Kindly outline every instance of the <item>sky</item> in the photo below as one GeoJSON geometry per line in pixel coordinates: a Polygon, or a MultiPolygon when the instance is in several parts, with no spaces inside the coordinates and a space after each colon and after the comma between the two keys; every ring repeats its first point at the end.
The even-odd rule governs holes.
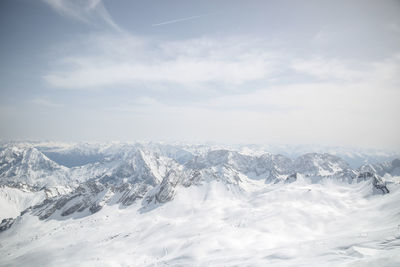
{"type": "Polygon", "coordinates": [[[0,138],[4,140],[123,141],[163,141],[277,144],[308,144],[400,149],[400,1],[261,1],[209,0],[199,1],[151,0],[147,1],[111,0],[1,0],[0,5],[0,138]]]}

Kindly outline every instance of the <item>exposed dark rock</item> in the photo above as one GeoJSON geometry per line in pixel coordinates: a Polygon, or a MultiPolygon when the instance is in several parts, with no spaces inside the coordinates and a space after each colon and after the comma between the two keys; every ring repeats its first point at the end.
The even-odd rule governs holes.
{"type": "Polygon", "coordinates": [[[357,182],[369,180],[371,180],[373,188],[373,191],[376,195],[376,193],[381,194],[385,194],[390,192],[387,187],[386,184],[386,182],[382,180],[383,179],[376,174],[372,172],[367,171],[359,174],[357,178],[357,182]]]}
{"type": "Polygon", "coordinates": [[[57,209],[55,205],[51,205],[53,206],[48,207],[50,208],[44,209],[38,213],[39,217],[40,220],[44,220],[50,217],[57,209]]]}
{"type": "Polygon", "coordinates": [[[89,209],[92,214],[97,212],[102,209],[102,206],[97,203],[94,203],[89,209]]]}
{"type": "Polygon", "coordinates": [[[79,196],[79,194],[75,194],[73,195],[69,195],[61,197],[55,204],[55,208],[58,210],[59,210],[64,207],[66,203],[79,196]]]}
{"type": "Polygon", "coordinates": [[[0,232],[4,231],[11,227],[14,222],[14,219],[12,218],[6,218],[2,220],[0,224],[0,232]]]}
{"type": "MultiPolygon", "coordinates": [[[[69,173],[76,180],[72,192],[66,193],[62,190],[54,195],[54,189],[35,187],[17,183],[13,186],[25,190],[34,191],[45,190],[47,197],[43,202],[25,210],[21,215],[31,212],[42,220],[52,218],[53,214],[64,216],[69,216],[79,212],[84,216],[97,212],[105,205],[112,205],[129,206],[139,199],[145,199],[141,204],[146,205],[150,203],[165,203],[174,199],[177,186],[187,187],[200,185],[212,181],[217,181],[224,184],[229,188],[243,189],[241,177],[247,177],[251,179],[263,180],[267,183],[292,183],[303,177],[314,182],[323,179],[339,179],[343,181],[353,182],[370,181],[374,193],[385,194],[389,191],[376,166],[369,166],[357,171],[350,168],[348,164],[338,157],[327,154],[311,153],[303,155],[294,160],[284,156],[267,153],[258,156],[242,154],[238,152],[226,150],[213,150],[199,153],[195,156],[189,153],[183,153],[185,159],[181,165],[173,158],[165,157],[154,151],[148,150],[141,146],[136,146],[104,158],[103,164],[99,162],[80,168],[76,168],[69,173]]],[[[8,149],[4,153],[4,160],[0,159],[0,173],[7,173],[7,177],[12,177],[18,172],[25,174],[21,156],[37,160],[31,161],[41,167],[29,166],[29,170],[42,170],[42,167],[48,167],[51,174],[64,173],[66,169],[57,165],[33,149],[23,152],[13,149],[8,149]]],[[[400,170],[400,159],[381,165],[380,170],[384,172],[400,170]]],[[[181,152],[168,150],[178,158],[181,152]]]]}
{"type": "Polygon", "coordinates": [[[191,172],[190,172],[187,178],[182,181],[182,185],[186,187],[188,187],[192,185],[197,184],[199,183],[201,178],[201,174],[199,170],[195,170],[191,172]]]}
{"type": "Polygon", "coordinates": [[[175,194],[175,188],[177,184],[179,181],[179,177],[175,171],[171,170],[163,180],[161,184],[160,185],[159,191],[155,194],[155,198],[158,203],[164,203],[169,201],[172,200],[175,194]]]}
{"type": "Polygon", "coordinates": [[[79,209],[84,204],[82,203],[78,203],[74,205],[63,212],[62,213],[61,215],[63,216],[67,216],[73,213],[79,209]]]}
{"type": "Polygon", "coordinates": [[[130,184],[124,184],[120,187],[117,187],[115,190],[120,193],[123,193],[118,202],[122,203],[124,206],[128,206],[134,203],[137,199],[142,199],[150,188],[149,186],[145,184],[141,184],[137,186],[133,186],[130,184]]]}
{"type": "Polygon", "coordinates": [[[374,188],[373,188],[375,193],[377,193],[386,194],[390,192],[387,187],[385,182],[379,177],[377,176],[375,176],[372,181],[374,188]]]}
{"type": "Polygon", "coordinates": [[[290,183],[295,182],[298,178],[298,173],[293,173],[295,174],[292,174],[286,178],[284,182],[286,183],[290,183]]]}

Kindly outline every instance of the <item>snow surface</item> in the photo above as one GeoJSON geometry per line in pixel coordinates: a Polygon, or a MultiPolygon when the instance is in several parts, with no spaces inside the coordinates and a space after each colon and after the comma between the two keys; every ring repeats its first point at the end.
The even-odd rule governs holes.
{"type": "Polygon", "coordinates": [[[13,188],[6,186],[0,186],[0,220],[7,218],[14,218],[20,215],[20,212],[24,210],[30,206],[37,204],[45,199],[46,195],[44,191],[32,192],[28,190],[22,190],[17,188],[13,188]]]}
{"type": "Polygon", "coordinates": [[[398,184],[390,184],[390,195],[372,195],[369,182],[350,184],[327,180],[312,184],[303,178],[291,184],[267,185],[261,181],[249,180],[244,190],[234,190],[223,182],[211,181],[199,186],[179,187],[174,200],[161,205],[156,205],[144,208],[139,201],[124,209],[117,205],[106,206],[100,211],[90,216],[76,219],[65,219],[59,218],[43,221],[30,214],[19,217],[12,227],[0,234],[0,266],[400,266],[400,192],[398,184]]]}
{"type": "MultiPolygon", "coordinates": [[[[4,144],[0,149],[0,219],[17,216],[28,207],[39,204],[14,220],[6,220],[0,233],[0,266],[400,266],[400,159],[374,164],[365,164],[356,170],[339,156],[344,153],[351,157],[353,152],[338,149],[336,153],[307,153],[292,157],[268,153],[266,147],[251,145],[227,150],[226,146],[153,143],[47,143],[4,144]],[[67,161],[73,165],[65,166],[46,156],[46,153],[67,161]],[[374,183],[388,188],[389,194],[377,189],[374,183]],[[50,215],[39,219],[42,210],[50,215]],[[65,211],[82,206],[82,211],[65,211]]],[[[367,155],[390,158],[394,155],[373,151],[367,155]]],[[[364,157],[364,152],[356,151],[357,157],[364,157]]]]}
{"type": "MultiPolygon", "coordinates": [[[[174,157],[178,162],[183,163],[180,161],[190,159],[190,153],[196,155],[203,154],[211,150],[216,150],[225,149],[237,151],[243,154],[255,156],[259,156],[266,153],[281,154],[293,159],[310,152],[319,153],[328,153],[339,157],[347,161],[352,168],[357,168],[366,163],[377,163],[385,161],[389,161],[400,157],[400,152],[395,150],[370,149],[351,147],[334,147],[315,145],[290,145],[286,144],[276,145],[245,144],[239,145],[217,144],[216,143],[202,144],[194,144],[178,142],[173,143],[157,142],[142,142],[140,144],[151,148],[153,151],[157,151],[161,154],[165,154],[169,157],[174,157]]],[[[128,148],[137,145],[140,143],[120,142],[109,142],[105,143],[97,142],[74,143],[56,142],[38,142],[34,143],[30,142],[19,142],[18,145],[33,145],[47,155],[54,155],[57,153],[61,156],[71,155],[69,154],[80,155],[90,157],[102,155],[112,154],[119,150],[123,147],[128,148]]],[[[63,166],[64,160],[58,161],[58,157],[50,158],[63,166]]],[[[91,159],[83,160],[86,164],[91,159]]],[[[73,164],[73,166],[78,166],[78,164],[73,164]]]]}

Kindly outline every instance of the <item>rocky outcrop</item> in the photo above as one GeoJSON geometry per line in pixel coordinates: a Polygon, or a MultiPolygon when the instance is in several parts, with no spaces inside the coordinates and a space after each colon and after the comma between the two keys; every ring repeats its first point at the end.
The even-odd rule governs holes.
{"type": "Polygon", "coordinates": [[[392,176],[400,176],[400,159],[397,158],[391,161],[388,161],[376,164],[366,164],[362,165],[359,169],[360,172],[364,172],[368,171],[370,172],[374,172],[381,176],[386,176],[384,175],[388,174],[392,176]]]}
{"type": "Polygon", "coordinates": [[[0,224],[0,232],[4,231],[11,227],[14,222],[14,219],[12,218],[5,218],[7,219],[3,219],[0,224]]]}
{"type": "MultiPolygon", "coordinates": [[[[245,190],[244,183],[252,179],[264,181],[271,184],[282,183],[292,183],[302,179],[308,179],[312,182],[317,182],[323,179],[337,179],[351,183],[355,182],[370,181],[374,193],[379,194],[389,193],[386,184],[377,171],[389,170],[394,173],[400,168],[400,160],[395,160],[390,163],[373,166],[366,166],[358,171],[351,169],[347,163],[338,157],[329,154],[315,153],[308,153],[293,160],[287,157],[268,153],[255,155],[245,155],[238,152],[224,149],[210,150],[195,155],[183,150],[176,149],[172,147],[152,146],[154,151],[145,146],[135,145],[124,147],[121,151],[116,150],[110,154],[102,152],[106,156],[99,162],[94,163],[69,169],[61,166],[50,160],[35,148],[29,147],[18,148],[7,147],[0,150],[0,178],[5,178],[11,183],[15,177],[32,181],[36,179],[42,183],[44,178],[64,184],[68,181],[75,185],[65,190],[45,186],[39,187],[34,182],[31,186],[16,179],[15,186],[21,190],[43,190],[46,195],[46,199],[40,203],[24,211],[21,215],[29,212],[37,216],[42,220],[53,219],[73,218],[91,215],[99,211],[106,205],[128,206],[143,198],[142,205],[161,204],[173,200],[179,186],[183,187],[198,186],[208,182],[217,181],[232,189],[245,190]]],[[[4,227],[12,224],[4,222],[4,227]]]]}
{"type": "Polygon", "coordinates": [[[34,147],[30,146],[16,146],[10,145],[0,150],[0,184],[9,183],[19,183],[26,184],[33,187],[54,186],[64,185],[68,184],[68,168],[61,166],[49,159],[42,153],[34,147]]]}
{"type": "Polygon", "coordinates": [[[89,181],[82,184],[70,193],[65,195],[56,197],[51,199],[47,199],[41,203],[32,207],[26,212],[30,211],[35,215],[39,216],[40,220],[44,220],[55,216],[66,217],[71,215],[78,216],[86,216],[100,211],[104,205],[109,204],[109,205],[118,204],[125,206],[129,206],[139,199],[142,199],[151,188],[151,186],[144,184],[137,184],[123,183],[119,185],[107,184],[103,184],[98,181],[89,181]]]}
{"type": "Polygon", "coordinates": [[[297,181],[297,180],[299,176],[299,174],[297,173],[295,173],[291,175],[286,178],[284,182],[287,183],[292,183],[296,181],[297,181]]]}
{"type": "Polygon", "coordinates": [[[386,194],[390,192],[386,185],[385,181],[383,181],[383,179],[376,174],[372,172],[362,172],[358,175],[357,179],[357,183],[358,182],[369,180],[371,181],[373,193],[376,194],[386,194]]]}

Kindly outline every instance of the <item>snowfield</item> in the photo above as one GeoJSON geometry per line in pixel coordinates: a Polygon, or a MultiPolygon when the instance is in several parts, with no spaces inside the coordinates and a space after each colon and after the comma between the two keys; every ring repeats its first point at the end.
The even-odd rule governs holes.
{"type": "Polygon", "coordinates": [[[352,185],[329,181],[314,185],[302,180],[291,184],[266,186],[261,183],[252,184],[246,193],[230,190],[222,182],[211,182],[197,187],[179,188],[174,201],[144,210],[139,202],[124,209],[115,205],[106,207],[91,216],[75,219],[64,219],[60,218],[43,221],[32,215],[20,217],[12,227],[0,235],[0,250],[1,266],[398,266],[400,262],[400,191],[397,184],[390,187],[391,193],[384,195],[371,195],[371,189],[368,183],[360,183],[352,185]]]}
{"type": "MultiPolygon", "coordinates": [[[[13,217],[0,223],[0,266],[400,266],[400,193],[399,160],[352,169],[343,159],[327,154],[310,153],[292,160],[283,156],[265,153],[256,155],[225,150],[202,149],[198,152],[177,146],[112,146],[111,152],[89,147],[101,156],[102,160],[72,167],[61,166],[32,148],[2,148],[4,158],[0,158],[0,218],[13,217]],[[35,152],[35,160],[26,160],[21,155],[32,158],[24,149],[35,152]],[[21,182],[32,181],[31,188],[21,182]],[[51,181],[47,186],[46,177],[51,181]]],[[[73,146],[73,154],[81,153],[77,146],[73,146]]],[[[61,153],[69,153],[68,147],[61,153]]]]}
{"type": "Polygon", "coordinates": [[[15,188],[12,188],[4,186],[0,186],[0,221],[5,218],[16,217],[20,214],[20,212],[24,210],[30,206],[39,203],[45,199],[45,193],[42,191],[36,192],[32,192],[28,190],[23,190],[15,188]]]}

